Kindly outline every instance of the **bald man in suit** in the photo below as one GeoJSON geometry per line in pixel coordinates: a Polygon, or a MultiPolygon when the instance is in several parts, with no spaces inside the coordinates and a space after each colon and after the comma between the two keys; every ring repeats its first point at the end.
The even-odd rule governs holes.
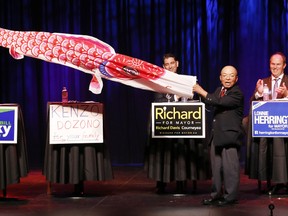
{"type": "Polygon", "coordinates": [[[219,206],[235,204],[237,201],[237,197],[239,188],[240,176],[239,152],[243,136],[242,123],[244,104],[244,97],[241,90],[237,84],[238,78],[237,70],[232,66],[228,65],[221,70],[220,77],[221,85],[213,93],[209,93],[198,84],[193,86],[193,91],[197,93],[202,97],[205,104],[212,106],[214,110],[211,135],[210,144],[211,145],[210,152],[212,175],[212,188],[211,197],[203,200],[203,205],[219,205],[219,206]]]}

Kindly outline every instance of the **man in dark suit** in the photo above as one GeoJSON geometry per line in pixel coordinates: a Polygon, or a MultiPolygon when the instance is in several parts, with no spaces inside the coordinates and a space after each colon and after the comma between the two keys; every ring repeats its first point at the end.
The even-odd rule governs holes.
{"type": "MultiPolygon", "coordinates": [[[[196,189],[196,180],[201,179],[207,179],[206,170],[207,170],[206,166],[208,159],[205,153],[203,143],[198,139],[170,138],[153,138],[149,135],[146,152],[145,168],[148,172],[148,178],[156,180],[156,185],[157,193],[161,194],[167,192],[166,189],[167,184],[176,181],[176,193],[181,194],[186,193],[186,184],[188,180],[193,180],[193,189],[196,189]]],[[[168,53],[163,56],[163,68],[172,72],[177,73],[179,63],[175,55],[170,53],[168,53]]],[[[180,97],[176,95],[163,93],[155,93],[154,102],[170,102],[172,103],[181,101],[180,97]]],[[[149,125],[149,131],[152,129],[149,125]]]]}
{"type": "MultiPolygon", "coordinates": [[[[163,57],[163,68],[170,71],[171,72],[176,73],[178,72],[179,62],[174,54],[170,53],[165,53],[163,57]]],[[[155,102],[175,102],[179,101],[180,97],[176,95],[170,94],[159,93],[155,93],[155,102]]]]}
{"type": "MultiPolygon", "coordinates": [[[[167,183],[174,179],[175,179],[174,172],[174,167],[172,164],[174,163],[173,158],[173,153],[171,153],[174,145],[178,142],[178,140],[170,139],[157,139],[157,142],[154,140],[152,144],[155,148],[159,148],[156,151],[159,156],[160,154],[160,159],[152,166],[156,167],[159,166],[157,172],[148,176],[158,181],[156,185],[157,189],[157,193],[164,193],[165,189],[167,183]]],[[[179,66],[179,62],[174,54],[170,53],[166,53],[163,57],[163,68],[172,72],[176,74],[179,66]]],[[[154,102],[176,102],[181,98],[178,96],[173,94],[155,93],[154,96],[154,102]]],[[[182,192],[182,186],[184,179],[177,182],[177,188],[178,192],[182,192]]]]}
{"type": "MultiPolygon", "coordinates": [[[[165,192],[166,184],[174,180],[178,181],[177,182],[177,192],[181,194],[186,180],[186,176],[178,176],[174,166],[174,164],[177,164],[175,153],[174,151],[176,150],[178,145],[182,147],[182,143],[179,143],[180,140],[176,139],[163,138],[161,139],[149,139],[148,160],[148,167],[147,165],[148,173],[148,177],[152,179],[156,180],[157,193],[161,194],[165,192]]],[[[166,53],[163,57],[163,68],[172,72],[177,73],[179,62],[174,54],[170,53],[166,53]]],[[[178,102],[180,98],[179,96],[173,94],[155,93],[154,96],[154,102],[178,102]]]]}
{"type": "MultiPolygon", "coordinates": [[[[287,139],[281,138],[267,138],[263,137],[259,138],[251,138],[251,131],[248,131],[247,146],[246,168],[245,173],[249,175],[249,178],[256,179],[260,181],[268,181],[268,186],[269,194],[274,194],[284,187],[288,193],[287,181],[288,183],[288,154],[287,139]],[[277,184],[272,187],[270,187],[270,180],[277,184]]],[[[288,76],[284,74],[284,70],[286,67],[286,58],[284,54],[280,52],[276,52],[270,56],[270,68],[271,76],[261,79],[257,81],[255,90],[250,100],[251,101],[259,101],[263,100],[263,88],[265,84],[268,86],[270,94],[269,95],[269,99],[278,99],[287,97],[287,92],[288,76]]],[[[251,125],[251,117],[249,121],[251,125]]]]}
{"type": "Polygon", "coordinates": [[[244,96],[237,84],[238,78],[237,70],[232,66],[228,65],[221,70],[220,79],[222,85],[216,89],[214,93],[209,93],[202,88],[199,84],[193,85],[193,91],[197,93],[202,97],[205,104],[214,107],[214,111],[211,135],[210,143],[211,147],[210,151],[212,174],[212,187],[211,198],[203,200],[203,205],[228,205],[236,203],[239,187],[240,175],[239,152],[243,134],[242,129],[242,124],[244,101],[244,96]]]}

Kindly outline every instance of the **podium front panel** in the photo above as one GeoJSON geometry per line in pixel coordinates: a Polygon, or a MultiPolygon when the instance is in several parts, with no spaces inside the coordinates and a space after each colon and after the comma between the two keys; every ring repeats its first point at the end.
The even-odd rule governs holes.
{"type": "Polygon", "coordinates": [[[0,103],[0,144],[10,143],[17,144],[17,139],[18,121],[18,106],[17,104],[13,105],[1,105],[0,103]]]}
{"type": "Polygon", "coordinates": [[[288,105],[288,101],[278,100],[280,101],[252,101],[252,137],[288,137],[288,111],[287,107],[288,105]]]}
{"type": "Polygon", "coordinates": [[[99,143],[103,143],[103,104],[94,102],[87,103],[50,103],[49,106],[49,140],[50,144],[68,144],[75,143],[73,144],[89,143],[94,144],[99,143]]]}
{"type": "Polygon", "coordinates": [[[177,103],[170,102],[166,103],[152,103],[152,138],[205,138],[205,104],[201,102],[195,102],[191,103],[189,102],[183,103],[185,102],[177,103]]]}

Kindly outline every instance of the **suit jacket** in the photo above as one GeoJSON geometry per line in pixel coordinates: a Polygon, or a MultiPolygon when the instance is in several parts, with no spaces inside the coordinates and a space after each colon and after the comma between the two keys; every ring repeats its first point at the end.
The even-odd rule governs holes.
{"type": "MultiPolygon", "coordinates": [[[[158,93],[158,92],[154,94],[154,102],[168,102],[168,98],[166,96],[168,95],[165,93],[158,93]]],[[[199,96],[195,94],[194,94],[193,98],[188,98],[188,100],[199,100],[199,96]]],[[[171,102],[175,102],[175,95],[173,94],[169,94],[171,98],[170,101],[171,102]]],[[[181,96],[179,99],[178,97],[178,102],[182,100],[181,96]]]]}
{"type": "MultiPolygon", "coordinates": [[[[168,95],[165,93],[155,93],[154,96],[154,102],[168,102],[168,98],[166,96],[168,95]]],[[[175,102],[175,99],[174,94],[169,94],[171,98],[170,101],[171,102],[175,102]]]]}
{"type": "Polygon", "coordinates": [[[240,146],[242,141],[243,136],[242,121],[243,117],[244,101],[244,97],[242,92],[238,85],[234,85],[234,86],[227,90],[224,96],[220,98],[221,87],[218,87],[213,94],[208,93],[204,101],[205,104],[210,105],[214,107],[214,112],[212,126],[212,131],[210,141],[211,142],[213,138],[214,146],[230,147],[228,146],[234,147],[240,146]]]}
{"type": "MultiPolygon", "coordinates": [[[[270,76],[263,79],[264,84],[268,84],[267,85],[270,91],[272,90],[272,86],[271,85],[272,81],[272,77],[270,76]]],[[[285,73],[281,81],[279,86],[282,86],[283,84],[284,82],[288,88],[288,75],[285,75],[285,73]]],[[[250,99],[251,103],[254,100],[263,100],[263,98],[262,97],[257,99],[255,98],[255,94],[257,91],[257,90],[255,87],[254,93],[250,99]]],[[[281,95],[277,95],[277,98],[282,98],[282,96],[281,95]]],[[[269,98],[270,99],[272,99],[272,95],[270,93],[269,98]]]]}

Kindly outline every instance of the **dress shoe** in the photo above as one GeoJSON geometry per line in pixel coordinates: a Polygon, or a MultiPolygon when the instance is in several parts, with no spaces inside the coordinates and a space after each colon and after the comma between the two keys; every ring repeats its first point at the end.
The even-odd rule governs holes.
{"type": "Polygon", "coordinates": [[[283,194],[287,194],[288,188],[286,184],[277,184],[273,186],[269,189],[268,194],[268,195],[283,194]]]}
{"type": "Polygon", "coordinates": [[[83,182],[81,182],[79,183],[74,185],[74,192],[75,196],[76,196],[80,197],[84,195],[84,186],[83,182]]]}
{"type": "Polygon", "coordinates": [[[217,205],[220,200],[223,200],[220,198],[212,198],[208,199],[204,199],[202,202],[203,205],[217,205]]]}
{"type": "Polygon", "coordinates": [[[159,181],[157,181],[156,188],[156,193],[159,194],[164,194],[165,192],[166,183],[159,181]]]}
{"type": "Polygon", "coordinates": [[[219,200],[218,199],[217,206],[225,206],[237,204],[237,200],[231,200],[221,199],[223,200],[219,200]]]}
{"type": "Polygon", "coordinates": [[[176,184],[176,193],[179,194],[185,194],[185,188],[184,190],[185,186],[185,182],[183,181],[177,181],[176,184]]]}
{"type": "Polygon", "coordinates": [[[157,188],[156,191],[157,194],[165,194],[165,188],[159,187],[161,188],[157,188]]]}

